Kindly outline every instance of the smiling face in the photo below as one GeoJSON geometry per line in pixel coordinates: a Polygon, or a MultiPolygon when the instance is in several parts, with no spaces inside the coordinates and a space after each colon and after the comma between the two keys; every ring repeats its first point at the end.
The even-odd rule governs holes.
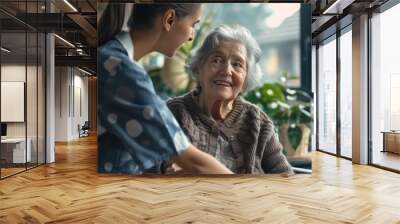
{"type": "Polygon", "coordinates": [[[219,100],[226,101],[232,101],[237,98],[237,97],[242,90],[246,77],[247,71],[247,64],[246,49],[244,45],[236,41],[220,41],[218,47],[214,49],[208,57],[205,63],[199,70],[199,82],[202,89],[201,94],[205,95],[207,100],[211,100],[215,101],[219,100]]]}

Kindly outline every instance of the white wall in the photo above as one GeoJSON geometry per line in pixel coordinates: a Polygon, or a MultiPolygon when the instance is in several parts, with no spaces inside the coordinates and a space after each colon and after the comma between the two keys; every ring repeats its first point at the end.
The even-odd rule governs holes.
{"type": "Polygon", "coordinates": [[[9,64],[7,65],[2,65],[1,68],[1,80],[4,81],[20,81],[25,82],[26,69],[25,64],[23,65],[13,64],[9,64]]]}
{"type": "Polygon", "coordinates": [[[69,97],[68,94],[69,78],[68,73],[69,69],[66,67],[56,67],[55,70],[55,141],[68,141],[68,116],[69,118],[68,109],[69,105],[68,104],[69,97]]]}
{"type": "Polygon", "coordinates": [[[400,34],[397,28],[400,17],[400,5],[396,5],[380,14],[374,14],[371,20],[372,37],[371,39],[372,45],[371,49],[372,53],[371,61],[372,60],[371,88],[372,122],[371,130],[372,134],[372,148],[374,152],[380,152],[383,148],[383,140],[382,131],[400,130],[400,102],[399,98],[400,92],[400,65],[398,55],[400,48],[399,42],[400,34]]]}
{"type": "MultiPolygon", "coordinates": [[[[1,109],[2,107],[1,114],[1,122],[24,122],[25,120],[24,116],[25,88],[25,82],[7,82],[1,81],[1,109]]],[[[36,109],[36,104],[35,107],[36,109]]]]}
{"type": "Polygon", "coordinates": [[[400,16],[400,5],[397,5],[379,15],[373,16],[373,31],[379,35],[379,39],[373,40],[373,44],[375,45],[372,50],[377,53],[379,58],[375,57],[373,58],[378,60],[376,64],[373,60],[375,67],[373,75],[379,79],[380,86],[379,87],[381,91],[377,92],[373,95],[378,95],[378,99],[381,104],[378,118],[380,121],[378,124],[380,131],[396,130],[400,129],[400,112],[398,108],[398,97],[400,93],[399,83],[400,69],[400,65],[398,57],[398,53],[400,50],[400,46],[398,42],[400,35],[397,29],[393,29],[393,27],[397,27],[400,16]]]}
{"type": "MultiPolygon", "coordinates": [[[[37,105],[36,80],[32,77],[36,77],[36,66],[28,66],[17,64],[5,64],[1,66],[1,81],[10,82],[26,82],[25,77],[27,72],[28,79],[27,96],[27,102],[28,106],[27,110],[28,130],[28,137],[30,137],[29,134],[34,132],[36,137],[36,123],[37,119],[36,108],[37,106],[41,107],[43,105],[37,105]]],[[[7,137],[25,137],[25,122],[7,122],[7,137]]],[[[10,108],[2,108],[2,110],[6,110],[10,108]]],[[[39,72],[41,72],[41,68],[39,66],[39,72]]]]}
{"type": "MultiPolygon", "coordinates": [[[[25,82],[26,69],[25,65],[20,65],[16,64],[10,65],[2,65],[1,68],[1,80],[4,81],[18,81],[25,82]]],[[[25,137],[25,123],[23,122],[10,122],[12,123],[7,123],[7,137],[25,137]]],[[[1,108],[2,110],[6,110],[8,108],[1,108]]]]}
{"type": "MultiPolygon", "coordinates": [[[[24,101],[21,109],[23,114],[26,112],[26,120],[21,122],[7,122],[7,138],[24,138],[26,134],[28,139],[30,139],[32,155],[33,161],[36,162],[36,158],[39,158],[39,163],[44,163],[44,133],[45,135],[44,126],[45,124],[43,108],[44,109],[44,92],[43,85],[44,87],[43,79],[44,75],[41,66],[31,65],[25,66],[25,64],[3,64],[1,67],[2,81],[15,82],[24,82],[26,85],[26,107],[24,101]],[[40,156],[36,156],[38,152],[40,156]]],[[[8,110],[13,110],[9,107],[1,107],[2,111],[13,112],[8,110]]],[[[2,94],[2,98],[7,97],[2,94]]]]}
{"type": "Polygon", "coordinates": [[[56,75],[55,108],[55,122],[56,124],[55,141],[67,141],[79,138],[78,128],[78,124],[83,125],[88,119],[88,78],[83,76],[84,74],[75,68],[69,67],[56,67],[56,75]]]}
{"type": "Polygon", "coordinates": [[[77,137],[79,133],[77,128],[78,124],[83,125],[85,121],[88,121],[88,78],[86,77],[80,76],[84,73],[80,73],[80,71],[75,69],[74,82],[73,84],[74,88],[73,96],[74,100],[74,106],[72,116],[73,114],[72,125],[72,130],[71,134],[76,137],[77,137]],[[79,71],[78,75],[75,73],[79,71]]]}

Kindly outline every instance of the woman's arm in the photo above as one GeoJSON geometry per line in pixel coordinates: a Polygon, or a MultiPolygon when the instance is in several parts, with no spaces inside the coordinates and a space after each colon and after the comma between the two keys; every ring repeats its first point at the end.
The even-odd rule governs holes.
{"type": "Polygon", "coordinates": [[[175,162],[182,168],[186,171],[186,170],[192,173],[213,174],[233,174],[233,172],[231,171],[210,155],[206,153],[201,151],[194,146],[190,144],[190,146],[181,154],[175,158],[175,162]]]}
{"type": "Polygon", "coordinates": [[[270,139],[267,143],[266,146],[262,160],[262,164],[263,168],[266,173],[280,173],[285,176],[290,176],[294,174],[294,172],[291,166],[286,157],[282,152],[283,148],[277,137],[275,133],[274,132],[272,136],[270,139]]]}
{"type": "Polygon", "coordinates": [[[265,173],[280,173],[284,175],[288,175],[289,176],[295,174],[291,166],[286,157],[283,153],[283,148],[274,130],[274,126],[271,120],[270,120],[265,116],[263,116],[262,121],[262,126],[261,131],[259,137],[265,141],[262,145],[264,149],[263,155],[261,163],[265,173]]]}

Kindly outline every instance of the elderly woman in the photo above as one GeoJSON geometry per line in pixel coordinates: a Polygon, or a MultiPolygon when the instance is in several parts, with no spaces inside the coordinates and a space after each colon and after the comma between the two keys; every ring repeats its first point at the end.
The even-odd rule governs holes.
{"type": "Polygon", "coordinates": [[[258,65],[261,52],[259,45],[246,28],[238,26],[233,28],[226,26],[220,26],[213,30],[206,38],[203,44],[195,54],[189,66],[192,73],[198,82],[198,88],[186,95],[172,99],[168,102],[168,106],[193,144],[200,149],[212,155],[235,173],[248,174],[281,173],[293,174],[293,170],[282,152],[282,147],[275,133],[273,124],[266,114],[256,106],[246,101],[239,96],[248,89],[250,82],[254,82],[261,73],[258,65]]]}

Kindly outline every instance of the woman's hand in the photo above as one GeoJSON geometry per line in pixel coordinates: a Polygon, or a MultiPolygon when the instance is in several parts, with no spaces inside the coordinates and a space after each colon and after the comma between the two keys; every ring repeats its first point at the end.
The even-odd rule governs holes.
{"type": "Polygon", "coordinates": [[[231,171],[213,157],[207,153],[203,152],[191,144],[188,149],[187,149],[180,155],[175,159],[176,164],[180,167],[186,172],[192,173],[211,174],[233,174],[233,172],[231,171]]]}
{"type": "Polygon", "coordinates": [[[172,171],[176,173],[177,172],[184,170],[175,163],[174,162],[171,166],[172,171]]]}
{"type": "Polygon", "coordinates": [[[166,174],[168,175],[173,174],[185,174],[184,170],[175,163],[173,163],[168,167],[166,168],[165,173],[166,174]]]}

